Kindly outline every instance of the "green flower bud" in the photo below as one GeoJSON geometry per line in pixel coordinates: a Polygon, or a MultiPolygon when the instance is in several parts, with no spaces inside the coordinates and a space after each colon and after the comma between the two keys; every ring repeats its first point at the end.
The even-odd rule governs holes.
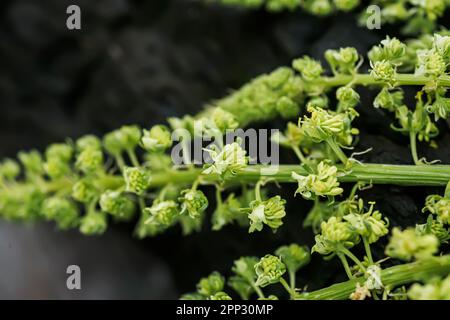
{"type": "Polygon", "coordinates": [[[337,9],[342,10],[340,11],[348,12],[352,10],[360,4],[360,1],[358,0],[333,0],[334,3],[337,9]]]}
{"type": "Polygon", "coordinates": [[[220,132],[224,133],[228,130],[233,130],[237,128],[238,128],[239,124],[236,119],[234,115],[227,111],[226,111],[219,107],[215,108],[211,116],[211,118],[216,127],[220,130],[220,132]]]}
{"type": "Polygon", "coordinates": [[[423,235],[431,234],[437,237],[440,243],[447,243],[450,238],[450,230],[447,229],[439,218],[435,219],[433,219],[433,215],[429,215],[425,224],[416,224],[415,230],[417,234],[422,236],[423,235]]]}
{"type": "Polygon", "coordinates": [[[20,161],[24,167],[27,175],[39,175],[43,174],[44,170],[43,162],[41,154],[37,151],[33,150],[29,152],[19,152],[18,157],[20,161]]]}
{"type": "Polygon", "coordinates": [[[85,135],[77,140],[76,143],[76,147],[79,152],[81,152],[88,148],[100,150],[101,148],[101,142],[96,136],[92,135],[85,135]]]}
{"type": "Polygon", "coordinates": [[[257,278],[255,285],[262,287],[279,282],[283,275],[286,271],[286,267],[281,261],[278,257],[269,254],[260,259],[260,261],[254,266],[257,278]]]}
{"type": "Polygon", "coordinates": [[[60,160],[63,162],[68,162],[71,160],[73,153],[73,149],[70,145],[64,144],[51,144],[47,149],[45,153],[46,154],[46,158],[47,160],[56,159],[60,160]]]}
{"type": "Polygon", "coordinates": [[[352,47],[348,47],[344,48],[340,48],[339,50],[327,50],[325,53],[325,57],[333,71],[333,73],[344,74],[353,74],[355,71],[357,63],[359,59],[359,55],[356,49],[352,47]]]}
{"type": "Polygon", "coordinates": [[[313,140],[313,141],[318,143],[336,135],[344,131],[344,123],[346,116],[340,113],[334,114],[323,109],[309,106],[307,111],[311,113],[310,117],[305,116],[304,119],[299,121],[299,127],[303,130],[305,135],[313,140]]]}
{"type": "Polygon", "coordinates": [[[409,299],[414,300],[450,300],[450,276],[448,276],[442,280],[436,279],[438,278],[433,278],[423,285],[417,283],[412,285],[408,291],[408,295],[409,299]]]}
{"type": "Polygon", "coordinates": [[[243,169],[247,166],[248,160],[246,156],[246,151],[242,149],[238,142],[233,142],[233,143],[225,145],[219,153],[215,148],[207,149],[214,163],[208,166],[203,170],[203,174],[211,174],[215,173],[223,176],[228,172],[234,174],[239,171],[243,169]]]}
{"type": "Polygon", "coordinates": [[[156,226],[160,226],[167,227],[172,225],[175,221],[179,214],[178,204],[172,200],[162,201],[155,200],[152,207],[143,209],[145,210],[143,211],[151,216],[145,221],[145,224],[155,224],[156,226]]]}
{"type": "Polygon", "coordinates": [[[376,46],[371,49],[368,54],[369,59],[373,62],[386,60],[395,65],[399,65],[400,64],[399,60],[406,54],[406,45],[400,41],[396,38],[390,38],[389,36],[384,40],[382,40],[380,46],[376,46]]]}
{"type": "Polygon", "coordinates": [[[189,216],[193,219],[199,218],[208,206],[208,200],[202,191],[196,190],[186,189],[181,192],[181,196],[179,200],[181,204],[181,214],[187,212],[189,216]]]}
{"type": "Polygon", "coordinates": [[[197,285],[197,291],[201,294],[205,296],[210,296],[222,291],[224,287],[225,281],[224,277],[219,273],[216,271],[212,273],[207,277],[203,278],[202,278],[197,285]]]}
{"type": "Polygon", "coordinates": [[[443,60],[448,60],[450,57],[450,36],[447,35],[445,36],[438,34],[434,34],[434,38],[433,41],[434,47],[439,54],[445,59],[443,60]]]}
{"type": "Polygon", "coordinates": [[[393,112],[398,108],[403,105],[403,91],[401,90],[393,91],[389,91],[389,89],[385,87],[383,87],[383,88],[380,92],[376,97],[373,104],[375,108],[382,108],[386,109],[391,112],[393,112]]]}
{"type": "Polygon", "coordinates": [[[172,139],[170,130],[165,126],[161,125],[157,125],[152,127],[149,131],[144,129],[143,134],[141,141],[141,144],[144,149],[151,152],[162,152],[166,150],[172,146],[172,139]]]}
{"type": "Polygon", "coordinates": [[[56,222],[59,228],[63,230],[75,227],[77,226],[79,221],[78,216],[78,208],[70,201],[66,199],[57,197],[52,197],[46,199],[43,203],[42,209],[42,213],[46,220],[51,220],[56,222]]]}
{"type": "Polygon", "coordinates": [[[298,187],[295,194],[299,193],[306,199],[314,199],[319,196],[335,196],[341,194],[343,191],[343,189],[339,187],[339,183],[337,180],[338,173],[336,167],[328,164],[324,161],[321,161],[318,165],[315,173],[304,176],[298,174],[292,171],[292,178],[298,181],[298,187]]]}
{"type": "Polygon", "coordinates": [[[297,272],[302,267],[310,262],[310,255],[308,247],[302,247],[296,244],[292,244],[288,246],[283,246],[277,249],[275,253],[279,256],[282,261],[290,272],[293,273],[297,272]]]}
{"type": "Polygon", "coordinates": [[[349,223],[359,235],[367,239],[368,243],[373,243],[377,241],[381,237],[388,233],[388,229],[389,223],[387,218],[383,219],[381,213],[377,210],[374,211],[374,202],[371,202],[368,212],[362,213],[364,209],[362,199],[359,203],[360,207],[360,213],[351,213],[343,217],[344,220],[349,222],[349,223]]]}
{"type": "Polygon", "coordinates": [[[108,153],[115,155],[119,154],[126,150],[130,150],[134,148],[139,144],[141,137],[141,129],[137,126],[124,126],[119,129],[109,133],[104,136],[103,144],[108,153]]]}
{"type": "Polygon", "coordinates": [[[438,77],[445,74],[447,67],[447,65],[444,59],[434,48],[430,50],[419,50],[417,53],[417,64],[415,74],[417,75],[421,75],[433,77],[438,77]]]}
{"type": "Polygon", "coordinates": [[[47,160],[44,164],[44,168],[46,172],[51,179],[57,179],[67,174],[71,171],[71,169],[68,163],[60,158],[52,157],[47,160]]]}
{"type": "Polygon", "coordinates": [[[331,217],[331,218],[321,224],[321,234],[315,236],[315,240],[316,242],[311,251],[312,252],[318,252],[318,253],[326,256],[331,255],[331,256],[340,251],[342,246],[346,248],[350,248],[357,244],[360,238],[354,231],[351,225],[347,222],[339,219],[335,217],[331,217]]]}
{"type": "Polygon", "coordinates": [[[306,1],[304,5],[305,5],[305,10],[309,11],[310,12],[314,15],[321,16],[326,16],[332,13],[333,12],[333,8],[331,2],[328,0],[314,0],[312,1],[306,1]]]}
{"type": "Polygon", "coordinates": [[[308,81],[312,81],[320,77],[323,72],[323,69],[319,61],[317,61],[307,56],[304,56],[293,61],[292,65],[294,69],[301,73],[304,80],[308,81]]]}
{"type": "Polygon", "coordinates": [[[133,215],[135,210],[135,206],[132,200],[131,200],[125,195],[118,191],[107,190],[101,195],[99,203],[101,210],[112,215],[122,220],[129,220],[133,215]]]}
{"type": "Polygon", "coordinates": [[[207,300],[232,300],[232,299],[227,293],[223,292],[218,292],[213,295],[209,296],[207,300]]]}
{"type": "Polygon", "coordinates": [[[290,119],[296,117],[300,112],[300,108],[298,104],[295,101],[288,97],[284,96],[279,99],[276,104],[276,109],[281,116],[285,119],[290,119]]]}
{"type": "Polygon", "coordinates": [[[437,95],[435,100],[432,104],[427,106],[427,112],[435,114],[434,115],[435,121],[437,121],[441,118],[442,119],[446,119],[449,117],[450,113],[450,99],[440,95],[437,95]]]}
{"type": "Polygon", "coordinates": [[[443,197],[439,195],[431,195],[426,198],[426,201],[425,206],[422,211],[425,212],[427,211],[439,217],[439,219],[443,222],[447,224],[450,224],[450,198],[446,197],[443,197]]]}
{"type": "Polygon", "coordinates": [[[391,62],[385,60],[381,60],[381,61],[372,62],[371,60],[370,64],[372,69],[370,73],[374,78],[375,80],[384,82],[389,85],[393,86],[395,82],[396,71],[394,67],[391,62]]]}
{"type": "Polygon", "coordinates": [[[87,174],[95,172],[101,168],[102,168],[104,160],[102,151],[98,149],[90,148],[86,148],[77,156],[76,163],[76,167],[81,171],[87,174]]]}
{"type": "Polygon", "coordinates": [[[125,189],[128,192],[134,193],[140,195],[144,193],[150,184],[150,175],[148,171],[142,168],[134,167],[126,167],[123,173],[126,186],[125,189]]]}
{"type": "Polygon", "coordinates": [[[239,259],[234,261],[234,266],[233,264],[232,270],[236,275],[244,279],[248,282],[252,283],[256,278],[257,276],[255,270],[255,266],[259,261],[260,260],[256,257],[247,256],[249,257],[242,257],[239,259]]]}
{"type": "Polygon", "coordinates": [[[286,214],[284,204],[285,206],[286,201],[279,196],[275,196],[265,201],[254,200],[250,205],[250,209],[251,211],[248,216],[250,221],[250,225],[249,232],[251,233],[255,231],[255,230],[260,231],[262,230],[264,224],[268,225],[274,232],[283,224],[282,219],[286,214]]]}
{"type": "Polygon", "coordinates": [[[418,235],[413,228],[408,228],[401,232],[399,228],[394,228],[389,243],[386,248],[386,253],[388,256],[402,260],[408,261],[413,258],[422,259],[430,257],[438,251],[439,242],[436,236],[428,234],[429,235],[418,235]]]}
{"type": "Polygon", "coordinates": [[[78,181],[73,185],[72,192],[72,196],[75,200],[88,204],[94,201],[98,198],[99,194],[99,191],[94,184],[92,180],[88,179],[83,179],[78,181]]]}
{"type": "Polygon", "coordinates": [[[359,95],[353,88],[346,86],[342,87],[340,87],[336,92],[336,97],[337,99],[340,103],[345,105],[346,107],[345,109],[354,107],[358,104],[360,100],[360,96],[359,95]]]}
{"type": "Polygon", "coordinates": [[[107,219],[105,213],[93,211],[88,213],[81,219],[80,226],[80,232],[85,235],[101,235],[106,231],[107,227],[107,219]]]}
{"type": "Polygon", "coordinates": [[[196,292],[192,293],[183,294],[180,298],[180,300],[204,300],[204,296],[196,292]]]}
{"type": "Polygon", "coordinates": [[[239,276],[234,276],[230,277],[227,284],[232,288],[238,293],[242,300],[249,300],[251,295],[253,294],[254,290],[247,280],[239,276]]]}
{"type": "Polygon", "coordinates": [[[7,159],[0,163],[0,181],[3,177],[4,178],[8,180],[14,180],[20,173],[20,168],[19,164],[15,161],[10,159],[7,159]]]}

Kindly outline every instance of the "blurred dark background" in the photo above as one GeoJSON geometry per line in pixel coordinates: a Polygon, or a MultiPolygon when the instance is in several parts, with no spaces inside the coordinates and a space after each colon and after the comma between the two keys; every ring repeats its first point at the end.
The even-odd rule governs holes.
{"type": "MultiPolygon", "coordinates": [[[[14,157],[19,150],[35,148],[43,150],[47,144],[89,133],[103,134],[122,125],[134,123],[147,127],[164,122],[167,117],[198,112],[207,101],[223,96],[232,88],[237,88],[256,75],[290,63],[292,59],[303,54],[310,54],[320,59],[324,49],[355,45],[363,53],[387,34],[395,35],[396,27],[371,32],[356,26],[356,15],[344,14],[319,19],[299,12],[272,15],[259,10],[251,12],[186,0],[1,0],[0,8],[0,157],[14,157]],[[66,30],[66,7],[71,4],[79,5],[82,12],[82,31],[66,30]]],[[[101,298],[176,299],[182,293],[193,290],[198,279],[214,270],[227,273],[233,260],[244,254],[261,255],[272,251],[280,245],[294,241],[310,244],[314,235],[300,226],[311,204],[292,197],[293,188],[282,187],[289,204],[285,227],[276,234],[266,231],[252,236],[232,225],[219,232],[209,231],[208,225],[198,234],[183,238],[177,228],[155,239],[140,241],[132,237],[132,225],[112,225],[103,237],[85,238],[76,232],[59,232],[51,225],[45,223],[29,226],[0,221],[0,298],[101,298]],[[71,264],[80,265],[82,272],[82,291],[66,290],[66,267],[71,264]]],[[[405,138],[389,131],[389,122],[380,110],[361,109],[361,118],[357,126],[362,129],[360,150],[373,146],[375,151],[365,157],[366,161],[409,163],[410,156],[405,138]]],[[[437,189],[384,187],[377,187],[365,192],[368,199],[381,201],[379,208],[390,217],[394,224],[407,225],[424,218],[419,213],[425,195],[437,189]]],[[[312,288],[320,287],[345,278],[336,261],[324,263],[320,257],[314,257],[312,264],[301,273],[299,282],[312,288]]],[[[427,156],[450,163],[449,128],[443,124],[439,152],[427,149],[427,156]]],[[[363,101],[371,101],[373,93],[362,92],[363,101]]],[[[275,120],[270,126],[279,126],[275,120]]]]}

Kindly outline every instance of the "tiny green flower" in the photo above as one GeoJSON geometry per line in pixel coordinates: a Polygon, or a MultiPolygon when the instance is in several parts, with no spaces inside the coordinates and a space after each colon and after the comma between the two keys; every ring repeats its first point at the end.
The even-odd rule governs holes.
{"type": "Polygon", "coordinates": [[[360,101],[360,97],[358,93],[352,88],[348,86],[343,86],[345,87],[340,87],[336,92],[336,97],[337,99],[340,103],[341,104],[345,106],[344,110],[355,107],[359,102],[360,101]]]}
{"type": "Polygon", "coordinates": [[[100,139],[93,135],[85,135],[77,140],[76,143],[76,147],[79,153],[89,148],[101,150],[101,143],[100,139]]]}
{"type": "Polygon", "coordinates": [[[107,219],[105,213],[93,211],[88,213],[81,219],[80,226],[80,232],[85,235],[98,235],[102,234],[106,231],[107,227],[107,219]]]}
{"type": "Polygon", "coordinates": [[[369,210],[365,213],[363,213],[363,203],[361,198],[359,203],[360,213],[351,213],[343,217],[344,220],[349,222],[350,224],[359,235],[366,238],[369,243],[373,243],[388,233],[388,229],[389,223],[386,217],[384,220],[381,214],[378,210],[374,210],[374,202],[371,202],[369,210]]]}
{"type": "Polygon", "coordinates": [[[448,276],[441,280],[437,278],[433,278],[429,280],[426,284],[422,285],[417,283],[412,285],[408,291],[408,297],[412,300],[450,300],[450,276],[448,276]]]}
{"type": "Polygon", "coordinates": [[[450,230],[445,227],[444,224],[439,217],[436,219],[433,218],[433,215],[430,214],[427,219],[427,222],[424,224],[416,224],[415,230],[418,235],[422,235],[431,234],[437,237],[440,243],[447,243],[450,238],[450,230]]]}
{"type": "Polygon", "coordinates": [[[351,225],[347,222],[339,219],[335,217],[330,217],[326,222],[322,222],[321,227],[321,234],[315,236],[316,243],[312,248],[311,252],[317,252],[320,254],[327,256],[332,256],[340,251],[342,247],[351,248],[359,242],[359,236],[354,231],[351,225]]]}
{"type": "Polygon", "coordinates": [[[375,80],[384,82],[389,85],[392,86],[394,85],[396,81],[395,77],[396,75],[396,71],[392,63],[386,60],[382,60],[380,61],[372,62],[371,60],[370,64],[372,69],[370,73],[374,78],[375,80]]]}
{"type": "Polygon", "coordinates": [[[351,74],[355,72],[356,66],[359,59],[359,55],[356,49],[352,47],[347,47],[345,48],[341,48],[338,50],[327,50],[325,53],[325,57],[327,61],[331,67],[334,73],[339,74],[351,74]]]}
{"type": "Polygon", "coordinates": [[[442,35],[435,33],[437,34],[434,34],[433,44],[435,49],[444,59],[448,60],[450,57],[450,36],[446,35],[442,35]]]}
{"type": "Polygon", "coordinates": [[[417,52],[417,58],[418,60],[415,73],[417,75],[423,75],[433,77],[438,77],[446,73],[447,65],[441,54],[434,49],[430,50],[421,50],[417,52]]]}
{"type": "Polygon", "coordinates": [[[254,200],[250,205],[250,209],[251,211],[248,216],[250,223],[249,232],[251,233],[255,231],[255,230],[260,231],[262,230],[264,224],[268,225],[274,232],[283,224],[282,219],[286,214],[284,204],[285,206],[286,201],[279,196],[275,196],[265,201],[254,200]]]}
{"type": "Polygon", "coordinates": [[[71,160],[73,153],[73,149],[70,145],[61,143],[62,144],[53,144],[49,146],[46,150],[45,154],[47,160],[54,159],[58,159],[62,161],[63,162],[68,162],[71,160]]]}
{"type": "Polygon", "coordinates": [[[102,150],[89,147],[80,152],[77,157],[76,162],[76,167],[81,171],[86,174],[92,173],[97,171],[98,169],[102,168],[104,160],[102,150]]]}
{"type": "Polygon", "coordinates": [[[148,130],[144,130],[143,135],[141,139],[141,144],[144,149],[151,152],[162,152],[166,150],[172,146],[172,139],[170,130],[166,126],[162,125],[157,125],[148,130]]]}
{"type": "Polygon", "coordinates": [[[45,171],[51,179],[57,179],[67,174],[71,171],[69,164],[65,161],[61,159],[56,157],[51,157],[53,158],[49,158],[44,164],[44,167],[45,171]]]}
{"type": "Polygon", "coordinates": [[[428,234],[419,236],[413,228],[408,228],[401,232],[399,228],[394,228],[389,243],[386,248],[386,254],[391,257],[407,261],[411,260],[412,258],[421,259],[430,257],[437,252],[438,248],[439,242],[435,235],[428,234]]]}
{"type": "Polygon", "coordinates": [[[234,142],[226,145],[219,151],[217,151],[216,148],[207,149],[207,151],[210,155],[213,161],[213,163],[206,166],[207,167],[203,170],[203,174],[211,174],[215,173],[223,176],[228,172],[234,174],[239,171],[243,169],[247,166],[248,161],[248,157],[246,157],[246,151],[242,149],[238,142],[234,142]]]}
{"type": "Polygon", "coordinates": [[[181,196],[179,200],[181,204],[181,210],[180,214],[186,213],[193,219],[199,218],[208,206],[208,200],[202,191],[198,190],[186,189],[181,192],[181,196]]]}
{"type": "Polygon", "coordinates": [[[126,186],[125,191],[133,193],[139,195],[143,194],[149,186],[150,182],[150,175],[148,171],[142,168],[134,167],[126,167],[123,173],[126,186]]]}
{"type": "Polygon", "coordinates": [[[42,214],[47,220],[51,220],[56,222],[59,228],[63,230],[67,229],[72,228],[78,225],[79,220],[78,211],[77,207],[70,201],[66,199],[57,197],[56,196],[48,198],[43,202],[42,209],[42,214]]]}
{"type": "Polygon", "coordinates": [[[211,118],[216,127],[220,130],[221,133],[225,133],[228,130],[233,130],[237,128],[238,128],[239,124],[237,121],[235,116],[229,112],[222,109],[223,108],[217,107],[219,108],[215,108],[211,116],[211,118]]]}
{"type": "Polygon", "coordinates": [[[256,285],[262,287],[279,282],[283,275],[286,271],[286,267],[282,261],[277,257],[269,254],[261,258],[259,262],[254,266],[255,270],[257,276],[256,285]]]}
{"type": "Polygon", "coordinates": [[[282,97],[278,100],[276,105],[276,109],[281,116],[285,119],[289,119],[294,118],[300,113],[300,108],[297,102],[296,102],[292,99],[289,97],[283,96],[285,97],[282,97]]]}
{"type": "Polygon", "coordinates": [[[446,119],[449,117],[450,113],[450,98],[447,98],[441,95],[437,94],[434,102],[426,107],[427,112],[434,114],[434,118],[436,122],[440,119],[446,119]]]}
{"type": "Polygon", "coordinates": [[[292,178],[298,181],[298,187],[295,194],[299,193],[306,199],[316,199],[316,197],[325,196],[329,196],[333,197],[342,193],[343,189],[339,187],[339,183],[337,180],[338,174],[337,167],[333,166],[323,161],[318,164],[315,173],[305,176],[292,172],[292,178]]]}
{"type": "Polygon", "coordinates": [[[15,161],[10,159],[7,159],[0,163],[0,181],[3,177],[4,178],[8,180],[12,180],[16,178],[20,173],[20,168],[19,164],[15,161]]]}
{"type": "Polygon", "coordinates": [[[369,59],[373,62],[386,60],[395,65],[400,65],[400,59],[405,55],[406,51],[406,45],[400,41],[396,38],[391,38],[388,36],[387,38],[381,41],[381,45],[373,47],[368,54],[369,59]]]}
{"type": "Polygon", "coordinates": [[[232,299],[227,293],[223,292],[218,292],[214,294],[210,296],[209,296],[207,300],[232,300],[232,299]]]}
{"type": "Polygon", "coordinates": [[[151,216],[145,221],[145,224],[152,224],[159,225],[165,227],[171,226],[175,222],[178,215],[179,215],[179,211],[178,204],[171,200],[161,201],[155,200],[151,208],[145,208],[144,211],[151,216]]]}
{"type": "Polygon", "coordinates": [[[23,166],[24,166],[26,173],[28,176],[39,175],[43,174],[44,170],[44,166],[41,154],[37,151],[33,150],[29,152],[19,152],[18,157],[23,166]]]}
{"type": "Polygon", "coordinates": [[[126,150],[130,150],[134,148],[139,144],[141,137],[141,129],[137,126],[124,126],[119,129],[109,133],[105,135],[103,140],[103,144],[108,153],[113,155],[117,155],[121,153],[126,150]]]}
{"type": "Polygon", "coordinates": [[[446,197],[443,197],[439,195],[431,195],[426,198],[425,206],[422,211],[424,212],[427,211],[439,217],[443,223],[450,224],[450,198],[446,197]]]}
{"type": "Polygon", "coordinates": [[[296,272],[305,265],[309,263],[310,259],[310,252],[308,248],[300,246],[296,244],[292,244],[288,246],[282,246],[276,250],[275,254],[280,257],[281,261],[285,264],[290,273],[294,273],[296,272]]]}
{"type": "Polygon", "coordinates": [[[88,204],[92,202],[97,199],[98,199],[99,195],[99,191],[96,187],[94,183],[91,179],[81,179],[74,184],[72,188],[72,196],[75,200],[88,204]]]}
{"type": "Polygon", "coordinates": [[[307,56],[304,56],[293,61],[292,66],[294,69],[301,73],[303,78],[307,81],[311,81],[315,80],[320,77],[323,72],[323,70],[322,66],[319,61],[317,61],[307,56]]]}
{"type": "Polygon", "coordinates": [[[313,141],[318,143],[336,135],[344,131],[344,124],[346,116],[340,113],[336,114],[321,108],[318,108],[313,106],[309,106],[307,111],[311,113],[310,117],[305,116],[303,120],[299,119],[299,127],[303,130],[305,135],[313,140],[313,141]]]}
{"type": "Polygon", "coordinates": [[[216,271],[212,273],[207,277],[203,278],[202,278],[197,285],[197,291],[201,294],[205,296],[210,296],[222,291],[224,287],[225,281],[224,277],[219,273],[216,271]]]}
{"type": "Polygon", "coordinates": [[[107,190],[101,195],[99,203],[101,210],[112,215],[122,220],[127,220],[133,216],[135,210],[135,206],[132,200],[129,199],[126,195],[121,192],[117,191],[107,190]]]}
{"type": "Polygon", "coordinates": [[[383,88],[376,97],[373,103],[374,107],[377,108],[382,108],[387,110],[391,112],[393,112],[398,108],[403,105],[403,99],[404,95],[402,90],[390,91],[387,87],[383,87],[383,88]]]}

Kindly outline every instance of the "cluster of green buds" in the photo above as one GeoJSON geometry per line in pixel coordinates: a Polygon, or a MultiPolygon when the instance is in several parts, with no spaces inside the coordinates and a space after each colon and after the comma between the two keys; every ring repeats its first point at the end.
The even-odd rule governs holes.
{"type": "Polygon", "coordinates": [[[250,203],[250,207],[247,211],[249,212],[248,216],[250,223],[249,232],[251,233],[255,231],[261,231],[264,224],[270,227],[274,232],[283,224],[282,220],[286,214],[285,209],[285,205],[286,201],[279,196],[275,196],[263,201],[259,199],[255,200],[250,203]]]}
{"type": "Polygon", "coordinates": [[[257,286],[264,287],[271,284],[278,283],[286,271],[286,267],[284,263],[277,257],[269,254],[261,258],[259,262],[254,266],[257,277],[256,284],[257,286]]]}
{"type": "Polygon", "coordinates": [[[225,278],[219,273],[216,270],[207,277],[203,278],[198,282],[197,287],[197,292],[185,294],[179,299],[184,300],[231,300],[231,297],[226,293],[222,291],[224,288],[225,282],[225,278]]]}
{"type": "Polygon", "coordinates": [[[391,257],[406,261],[409,261],[414,258],[419,259],[425,259],[430,257],[438,251],[439,241],[435,235],[431,234],[426,234],[422,235],[418,234],[414,228],[408,228],[402,231],[398,228],[394,228],[388,244],[386,248],[386,254],[391,257]]]}
{"type": "Polygon", "coordinates": [[[317,165],[316,169],[305,167],[312,172],[307,175],[301,175],[295,172],[292,172],[292,178],[298,182],[298,187],[295,194],[300,193],[305,199],[312,200],[316,199],[318,197],[328,197],[332,199],[335,196],[340,195],[343,191],[337,180],[338,174],[338,170],[336,166],[331,165],[324,160],[317,165]]]}
{"type": "Polygon", "coordinates": [[[436,195],[431,195],[426,198],[425,208],[423,208],[423,212],[427,211],[434,215],[436,215],[440,221],[445,224],[450,225],[450,181],[446,188],[444,196],[436,195]]]}
{"type": "Polygon", "coordinates": [[[445,277],[447,278],[441,279],[437,278],[433,278],[428,281],[424,284],[420,284],[416,283],[411,286],[408,291],[408,297],[413,300],[450,300],[450,276],[445,277]]]}

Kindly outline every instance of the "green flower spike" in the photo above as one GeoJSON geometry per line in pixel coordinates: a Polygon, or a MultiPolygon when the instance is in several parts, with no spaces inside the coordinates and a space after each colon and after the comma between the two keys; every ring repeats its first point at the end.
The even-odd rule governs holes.
{"type": "Polygon", "coordinates": [[[406,261],[412,260],[412,258],[421,259],[429,258],[438,251],[439,242],[436,236],[430,234],[424,235],[418,235],[413,228],[408,228],[401,232],[399,228],[394,228],[389,243],[386,248],[386,254],[391,257],[406,261]]]}
{"type": "Polygon", "coordinates": [[[206,165],[206,167],[203,171],[203,174],[217,174],[223,176],[228,172],[234,174],[239,171],[246,167],[248,163],[248,157],[246,157],[246,151],[242,149],[238,142],[234,142],[226,145],[219,151],[213,145],[211,149],[206,150],[210,155],[213,161],[213,164],[206,165]]]}
{"type": "Polygon", "coordinates": [[[138,195],[142,195],[149,186],[150,184],[150,175],[148,171],[142,168],[134,167],[126,167],[123,173],[126,186],[125,189],[128,192],[134,193],[138,195]]]}
{"type": "Polygon", "coordinates": [[[135,206],[133,201],[129,199],[126,195],[118,191],[107,190],[101,195],[99,204],[101,209],[105,212],[110,214],[122,220],[126,220],[130,219],[133,215],[135,210],[135,206]]]}
{"type": "Polygon", "coordinates": [[[275,196],[265,201],[257,200],[253,201],[250,205],[250,209],[251,211],[248,216],[250,221],[250,225],[249,232],[251,233],[255,231],[255,230],[260,231],[262,230],[264,224],[268,225],[274,232],[283,224],[282,219],[286,214],[284,204],[285,206],[286,201],[279,196],[275,196]]]}
{"type": "Polygon", "coordinates": [[[192,219],[196,219],[201,216],[208,206],[208,200],[204,193],[200,190],[186,189],[181,192],[181,196],[179,200],[181,204],[181,210],[180,214],[187,213],[192,219]]]}
{"type": "Polygon", "coordinates": [[[286,271],[286,267],[282,261],[277,257],[269,254],[260,259],[260,261],[254,266],[257,277],[256,285],[262,287],[268,286],[268,285],[280,282],[280,280],[286,271]]]}
{"type": "Polygon", "coordinates": [[[172,146],[172,139],[170,129],[163,125],[157,125],[148,130],[144,130],[143,135],[141,139],[141,144],[144,149],[150,152],[162,152],[166,150],[172,146]]]}
{"type": "Polygon", "coordinates": [[[316,197],[324,196],[333,197],[342,193],[343,189],[339,187],[339,183],[337,180],[338,173],[336,167],[328,164],[324,160],[318,164],[315,173],[304,176],[298,174],[292,171],[292,178],[298,181],[298,187],[295,194],[299,193],[306,199],[316,199],[316,197]]]}
{"type": "Polygon", "coordinates": [[[213,272],[207,277],[201,279],[197,285],[197,292],[205,296],[209,296],[214,295],[222,291],[224,287],[225,281],[224,277],[219,273],[217,272],[213,272]]]}

